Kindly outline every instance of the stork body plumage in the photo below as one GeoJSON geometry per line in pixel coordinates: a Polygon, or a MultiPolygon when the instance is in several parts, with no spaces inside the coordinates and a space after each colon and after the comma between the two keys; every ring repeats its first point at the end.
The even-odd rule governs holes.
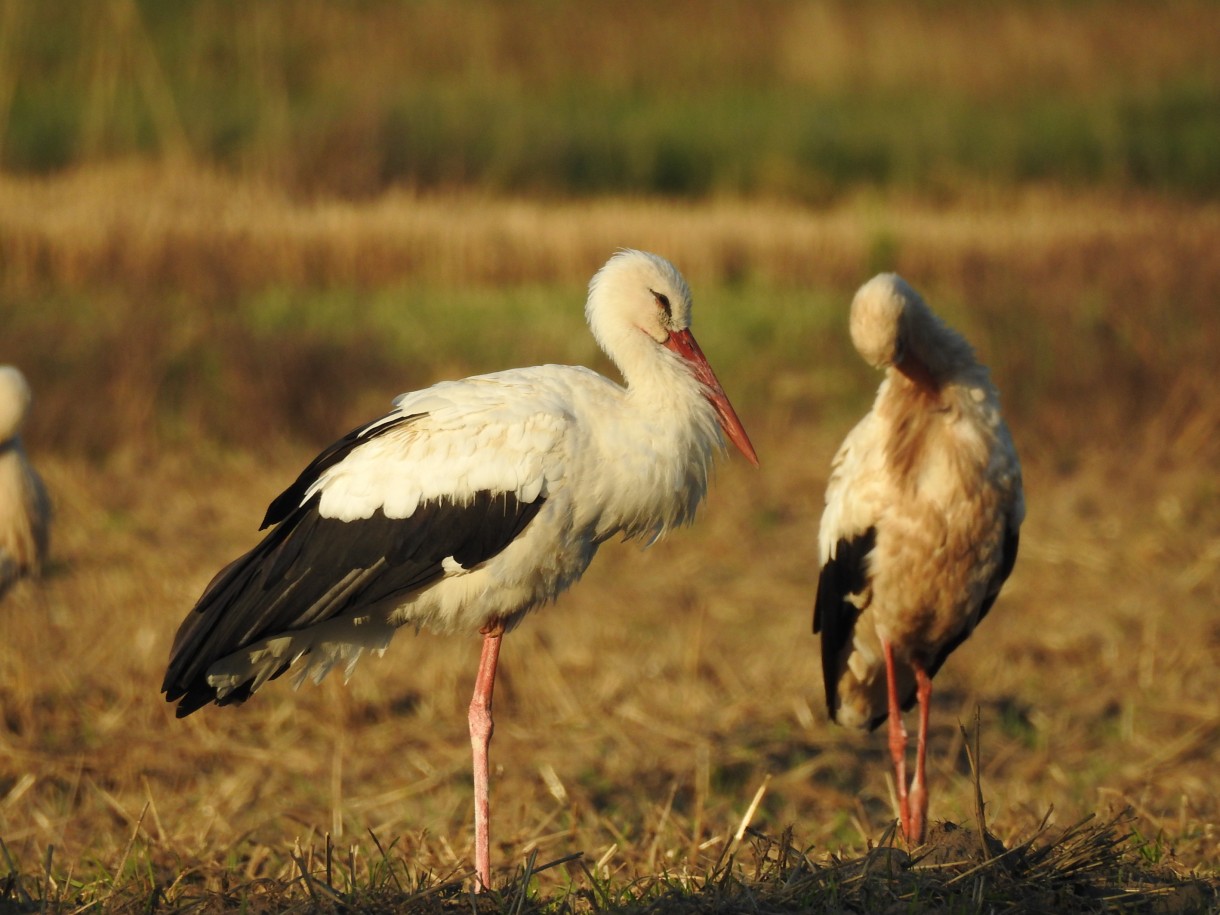
{"type": "Polygon", "coordinates": [[[181,717],[208,703],[238,703],[299,660],[296,677],[320,679],[337,663],[349,674],[364,650],[384,650],[397,627],[407,624],[444,632],[483,632],[483,652],[470,711],[476,802],[476,872],[479,888],[489,886],[487,751],[491,734],[491,700],[501,636],[533,608],[554,598],[580,578],[602,542],[615,535],[651,540],[691,520],[707,489],[709,471],[724,434],[756,465],[753,447],[689,330],[691,299],[685,280],[667,260],[645,252],[625,251],[613,256],[591,282],[585,313],[598,342],[623,372],[625,387],[582,367],[547,365],[441,383],[398,398],[391,413],[350,433],[320,454],[270,506],[263,522],[265,540],[219,573],[177,632],[163,689],[181,717]]]}
{"type": "Polygon", "coordinates": [[[20,433],[31,403],[31,392],[23,374],[14,366],[0,366],[0,595],[4,594],[19,578],[29,575],[36,576],[41,573],[48,549],[50,518],[50,504],[45,488],[40,478],[29,462],[21,442],[20,433]]]}
{"type": "Polygon", "coordinates": [[[989,374],[964,338],[937,317],[910,286],[894,274],[882,274],[860,288],[851,306],[851,339],[865,360],[886,373],[871,411],[850,432],[834,458],[819,535],[821,567],[814,613],[814,631],[821,633],[824,685],[830,718],[847,726],[871,729],[888,719],[902,825],[909,841],[923,841],[927,803],[925,762],[931,678],[989,611],[1014,565],[1025,508],[1019,462],[989,374]],[[901,712],[918,701],[920,711],[916,769],[908,797],[901,712]]]}

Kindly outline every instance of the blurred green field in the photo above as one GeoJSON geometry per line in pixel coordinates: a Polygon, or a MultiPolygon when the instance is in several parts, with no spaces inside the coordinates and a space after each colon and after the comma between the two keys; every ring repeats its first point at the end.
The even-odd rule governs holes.
{"type": "Polygon", "coordinates": [[[551,194],[759,195],[820,202],[859,187],[896,188],[957,197],[983,183],[1049,182],[1074,187],[1138,188],[1214,198],[1220,191],[1220,70],[1212,39],[1220,29],[1220,8],[1206,0],[978,4],[967,2],[798,3],[608,4],[466,2],[241,4],[217,1],[68,4],[10,0],[0,9],[0,165],[37,174],[108,156],[175,154],[306,192],[367,195],[391,186],[551,194]]]}

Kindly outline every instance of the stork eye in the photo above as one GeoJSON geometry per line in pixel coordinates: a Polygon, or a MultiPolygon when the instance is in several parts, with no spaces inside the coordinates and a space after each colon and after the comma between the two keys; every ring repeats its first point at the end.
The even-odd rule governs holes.
{"type": "Polygon", "coordinates": [[[672,316],[671,305],[669,299],[665,294],[650,290],[653,294],[659,308],[660,308],[664,311],[667,318],[672,316]]]}

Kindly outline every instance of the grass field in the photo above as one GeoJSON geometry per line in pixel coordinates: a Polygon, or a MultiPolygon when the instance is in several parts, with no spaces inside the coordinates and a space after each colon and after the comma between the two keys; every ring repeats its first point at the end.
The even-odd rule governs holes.
{"type": "Polygon", "coordinates": [[[443,377],[537,361],[583,361],[606,370],[581,321],[582,283],[617,244],[649,246],[673,256],[696,289],[696,326],[764,459],[761,472],[732,459],[722,466],[699,523],[646,551],[609,543],[577,589],[530,619],[506,641],[494,752],[495,862],[505,881],[536,852],[539,863],[582,851],[591,878],[573,861],[525,880],[532,893],[576,892],[565,905],[610,909],[660,872],[699,887],[764,785],[751,825],[826,862],[881,840],[892,815],[883,738],[849,735],[825,722],[811,617],[816,529],[829,458],[878,382],[849,349],[844,320],[853,285],[879,266],[897,266],[973,338],[996,372],[1025,466],[1030,511],[1018,566],[994,614],[937,678],[931,817],[970,824],[975,796],[958,727],[978,713],[989,826],[1008,845],[1033,837],[1046,814],[1059,827],[1132,808],[1122,874],[1155,867],[1215,876],[1220,865],[1217,697],[1220,409],[1210,371],[1218,340],[1220,215],[1213,205],[1019,190],[968,207],[864,198],[821,212],[750,203],[671,204],[612,200],[579,206],[469,197],[304,202],[192,172],[119,166],[37,181],[7,179],[0,190],[4,359],[22,362],[39,398],[27,439],[57,502],[54,561],[44,582],[23,584],[5,599],[0,677],[0,835],[23,890],[71,908],[78,897],[136,909],[203,899],[312,900],[295,880],[294,842],[321,875],[327,834],[335,844],[333,885],[383,886],[403,872],[426,885],[466,869],[471,840],[465,716],[478,640],[402,634],[384,659],[364,662],[345,689],[336,678],[295,693],[278,683],[246,706],[176,720],[157,692],[173,629],[217,567],[253,543],[262,508],[321,445],[383,408],[392,394],[443,377]]]}
{"type": "Polygon", "coordinates": [[[0,361],[21,366],[37,398],[24,439],[56,503],[51,567],[0,601],[0,912],[421,911],[538,912],[1091,911],[1217,912],[1220,900],[1220,398],[1214,371],[1220,344],[1220,5],[1208,1],[755,3],[582,5],[550,2],[273,3],[0,0],[0,361]],[[675,260],[695,289],[695,329],[760,453],[761,470],[725,460],[697,523],[647,550],[607,543],[582,583],[505,639],[493,750],[493,894],[478,902],[463,892],[472,842],[467,714],[478,639],[401,633],[384,659],[366,659],[348,684],[272,685],[246,706],[176,719],[158,692],[174,629],[216,570],[255,542],[264,507],[323,445],[384,410],[393,395],[445,378],[539,362],[580,362],[610,374],[581,317],[587,278],[621,245],[652,249],[675,260]],[[972,340],[994,373],[1023,463],[1029,508],[1017,567],[992,615],[938,675],[930,763],[931,819],[955,823],[918,867],[896,866],[870,849],[890,844],[893,810],[884,735],[851,735],[826,722],[812,618],[817,527],[830,459],[880,381],[853,353],[845,326],[851,293],[875,271],[897,269],[972,340]],[[1011,853],[980,850],[978,789],[988,829],[1011,853]],[[965,749],[977,735],[978,779],[965,749]]]}

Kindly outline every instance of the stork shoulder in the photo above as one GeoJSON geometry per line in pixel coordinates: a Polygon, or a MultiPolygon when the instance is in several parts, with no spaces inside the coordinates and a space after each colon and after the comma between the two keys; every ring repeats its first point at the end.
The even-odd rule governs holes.
{"type": "Polygon", "coordinates": [[[825,496],[825,505],[819,531],[820,560],[823,565],[834,558],[837,544],[863,534],[875,525],[884,511],[887,481],[885,463],[885,431],[876,412],[870,411],[857,424],[846,437],[833,459],[825,496]]]}
{"type": "Polygon", "coordinates": [[[409,518],[422,502],[441,500],[462,504],[482,492],[509,493],[525,504],[545,495],[561,479],[562,454],[574,416],[564,392],[563,378],[522,370],[441,383],[397,398],[390,414],[354,430],[324,450],[269,508],[264,527],[282,520],[295,509],[320,494],[318,510],[323,517],[350,520],[365,519],[379,510],[388,518],[409,518]]]}

